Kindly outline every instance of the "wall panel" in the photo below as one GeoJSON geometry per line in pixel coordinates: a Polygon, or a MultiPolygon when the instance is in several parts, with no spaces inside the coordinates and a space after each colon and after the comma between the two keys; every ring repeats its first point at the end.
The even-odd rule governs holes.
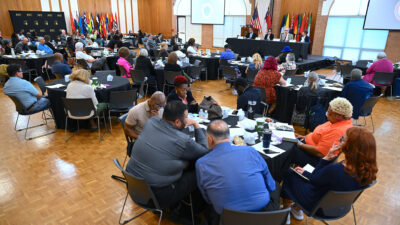
{"type": "Polygon", "coordinates": [[[142,31],[152,33],[152,34],[163,33],[167,38],[172,34],[172,19],[171,21],[172,15],[172,0],[137,0],[138,4],[139,27],[142,31]]]}
{"type": "MultiPolygon", "coordinates": [[[[81,15],[83,12],[102,13],[111,13],[111,4],[110,0],[78,0],[78,8],[80,13],[81,11],[81,15]]],[[[69,0],[72,1],[74,0],[69,0]]],[[[71,8],[72,10],[72,5],[71,8]]]]}

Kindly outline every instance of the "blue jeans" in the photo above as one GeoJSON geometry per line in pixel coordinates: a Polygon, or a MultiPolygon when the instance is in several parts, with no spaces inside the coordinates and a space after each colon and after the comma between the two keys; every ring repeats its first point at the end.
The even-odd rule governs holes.
{"type": "Polygon", "coordinates": [[[41,98],[34,104],[30,110],[27,111],[32,114],[33,114],[44,110],[49,108],[50,106],[50,102],[47,98],[43,97],[41,98]]]}

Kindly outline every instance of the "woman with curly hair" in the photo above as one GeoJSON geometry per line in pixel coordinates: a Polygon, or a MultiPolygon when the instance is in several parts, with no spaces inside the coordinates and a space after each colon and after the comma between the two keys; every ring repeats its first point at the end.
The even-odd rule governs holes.
{"type": "Polygon", "coordinates": [[[303,211],[297,207],[296,203],[302,205],[305,209],[309,210],[329,191],[351,191],[359,189],[364,186],[371,184],[376,179],[376,175],[378,171],[376,159],[376,143],[373,134],[364,128],[357,127],[353,127],[347,130],[340,143],[333,145],[326,156],[320,160],[312,173],[307,172],[301,167],[295,167],[296,171],[309,179],[309,181],[302,178],[290,170],[284,178],[283,186],[281,195],[284,200],[285,207],[289,207],[292,202],[296,202],[291,211],[292,214],[296,219],[303,220],[303,211]],[[337,156],[340,151],[344,156],[344,161],[337,163],[332,162],[337,156]]]}
{"type": "Polygon", "coordinates": [[[261,70],[257,73],[256,77],[255,77],[253,86],[258,87],[264,87],[265,89],[266,94],[268,103],[274,103],[270,106],[269,111],[270,114],[275,108],[276,104],[275,105],[276,99],[276,93],[274,88],[278,83],[282,86],[286,86],[286,82],[278,71],[277,68],[277,61],[276,59],[272,57],[268,57],[265,61],[263,66],[261,70]]]}

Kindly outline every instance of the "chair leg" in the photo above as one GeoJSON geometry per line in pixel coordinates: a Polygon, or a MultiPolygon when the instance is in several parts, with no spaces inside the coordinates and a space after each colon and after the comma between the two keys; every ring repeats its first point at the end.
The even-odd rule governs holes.
{"type": "Polygon", "coordinates": [[[98,136],[100,143],[102,141],[100,135],[100,121],[99,123],[100,119],[101,118],[97,117],[98,127],[98,136]]]}
{"type": "Polygon", "coordinates": [[[17,118],[15,123],[15,127],[14,128],[16,132],[18,130],[16,129],[19,117],[19,113],[17,113],[17,118]]]}
{"type": "Polygon", "coordinates": [[[306,216],[306,225],[308,225],[308,216],[306,216]]]}
{"type": "Polygon", "coordinates": [[[25,131],[25,135],[24,136],[25,140],[29,140],[27,138],[27,133],[29,125],[30,118],[30,114],[28,117],[27,125],[25,131]]]}
{"type": "Polygon", "coordinates": [[[68,116],[66,117],[65,128],[65,133],[64,137],[66,143],[67,142],[79,131],[79,122],[77,119],[77,122],[78,130],[74,132],[73,132],[71,136],[67,138],[67,128],[68,120],[68,116]]]}
{"type": "Polygon", "coordinates": [[[109,118],[108,116],[110,127],[110,132],[112,135],[112,124],[111,119],[110,110],[108,110],[108,112],[109,118]]]}
{"type": "Polygon", "coordinates": [[[162,210],[158,210],[156,211],[160,212],[160,216],[158,224],[159,225],[161,224],[162,217],[163,215],[163,211],[162,210]]]}
{"type": "Polygon", "coordinates": [[[191,194],[189,195],[190,201],[191,212],[192,220],[192,225],[195,225],[194,219],[193,204],[192,198],[191,194]]]}
{"type": "Polygon", "coordinates": [[[352,203],[353,216],[354,220],[354,224],[357,225],[356,217],[355,208],[354,210],[354,206],[352,203]]]}
{"type": "Polygon", "coordinates": [[[373,130],[373,134],[374,132],[374,124],[372,116],[372,113],[370,116],[373,130]]]}
{"type": "MultiPolygon", "coordinates": [[[[119,224],[122,225],[126,224],[140,216],[148,211],[150,210],[146,210],[136,215],[131,218],[126,220],[121,223],[122,215],[123,215],[124,207],[125,207],[128,195],[128,192],[125,198],[122,210],[120,216],[119,220],[119,224]]],[[[160,211],[160,215],[159,224],[160,224],[162,216],[162,211],[160,210],[156,210],[159,211],[160,211]]]]}

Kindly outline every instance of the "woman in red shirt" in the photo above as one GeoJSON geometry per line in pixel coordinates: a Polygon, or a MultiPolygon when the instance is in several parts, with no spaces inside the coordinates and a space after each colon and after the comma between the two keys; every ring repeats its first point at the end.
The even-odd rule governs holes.
{"type": "Polygon", "coordinates": [[[286,86],[286,82],[278,71],[277,68],[277,60],[273,57],[269,57],[265,60],[263,68],[257,73],[256,77],[255,77],[253,86],[258,87],[264,87],[265,89],[268,103],[272,103],[269,108],[268,114],[269,113],[270,113],[275,109],[276,105],[276,93],[274,88],[278,83],[282,86],[286,86]]]}

